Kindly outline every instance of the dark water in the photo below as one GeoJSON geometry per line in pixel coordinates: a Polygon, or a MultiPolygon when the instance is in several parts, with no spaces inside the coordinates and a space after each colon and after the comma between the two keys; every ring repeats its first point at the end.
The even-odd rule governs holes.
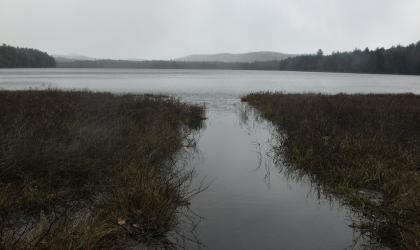
{"type": "MultiPolygon", "coordinates": [[[[0,70],[0,88],[9,89],[43,88],[48,87],[74,89],[86,88],[94,90],[120,92],[147,92],[171,94],[189,102],[206,104],[208,110],[205,128],[198,133],[197,157],[189,162],[190,166],[196,168],[198,181],[204,178],[212,183],[208,189],[193,198],[191,206],[194,212],[203,218],[194,232],[202,244],[202,248],[215,249],[343,249],[351,246],[353,241],[358,236],[349,226],[352,215],[348,209],[340,206],[337,201],[319,197],[308,181],[294,179],[282,172],[281,164],[275,164],[271,150],[275,133],[268,123],[259,119],[252,109],[240,103],[239,97],[243,94],[255,91],[318,92],[336,93],[341,92],[353,93],[360,92],[392,93],[407,92],[420,93],[420,77],[406,76],[312,73],[249,71],[183,70],[132,70],[50,69],[46,70],[36,69],[34,70],[0,70]]],[[[197,244],[189,243],[187,248],[199,248],[197,244]]]]}

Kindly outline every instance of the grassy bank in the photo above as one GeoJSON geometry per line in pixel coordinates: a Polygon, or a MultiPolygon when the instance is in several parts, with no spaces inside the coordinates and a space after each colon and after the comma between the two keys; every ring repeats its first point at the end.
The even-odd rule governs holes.
{"type": "Polygon", "coordinates": [[[204,114],[202,107],[183,104],[176,99],[147,95],[116,95],[83,91],[66,91],[49,90],[45,91],[0,91],[0,249],[30,249],[34,248],[49,249],[120,249],[132,244],[142,243],[147,245],[160,244],[166,241],[166,234],[177,226],[179,210],[188,205],[188,199],[191,194],[188,185],[191,179],[191,172],[181,171],[173,166],[175,154],[184,147],[185,139],[192,130],[200,127],[204,114]]]}
{"type": "Polygon", "coordinates": [[[275,151],[287,162],[287,169],[300,176],[308,176],[323,191],[337,196],[361,215],[360,220],[355,221],[354,226],[370,239],[371,243],[398,249],[420,249],[420,96],[410,94],[390,95],[346,95],[294,94],[272,93],[254,93],[242,98],[261,112],[263,117],[273,122],[278,128],[278,144],[275,151]]]}

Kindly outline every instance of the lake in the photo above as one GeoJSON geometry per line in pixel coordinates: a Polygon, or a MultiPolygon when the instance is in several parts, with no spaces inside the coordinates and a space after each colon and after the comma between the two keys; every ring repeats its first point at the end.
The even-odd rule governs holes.
{"type": "MultiPolygon", "coordinates": [[[[211,184],[208,189],[194,197],[191,202],[191,209],[201,220],[193,232],[201,243],[201,248],[216,249],[343,249],[350,246],[358,236],[349,226],[353,214],[348,208],[341,206],[337,200],[321,197],[307,180],[294,178],[283,171],[281,166],[271,152],[275,132],[269,123],[260,119],[257,113],[246,105],[240,102],[240,96],[249,92],[262,91],[344,93],[420,93],[420,77],[416,76],[322,73],[259,71],[199,70],[150,70],[116,69],[4,69],[0,71],[0,89],[56,88],[65,89],[86,89],[119,93],[161,93],[176,96],[185,101],[205,104],[207,108],[207,119],[204,128],[196,134],[198,142],[196,152],[184,162],[197,170],[196,183],[203,179],[211,184]]],[[[196,244],[187,242],[187,248],[199,248],[196,244]]]]}

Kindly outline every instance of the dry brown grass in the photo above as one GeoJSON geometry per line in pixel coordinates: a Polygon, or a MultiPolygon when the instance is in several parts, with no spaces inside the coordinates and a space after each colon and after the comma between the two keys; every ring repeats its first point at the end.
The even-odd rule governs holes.
{"type": "Polygon", "coordinates": [[[203,107],[184,104],[172,98],[149,95],[116,95],[83,91],[69,91],[48,90],[44,91],[0,91],[0,249],[18,248],[23,249],[39,248],[44,249],[120,249],[129,244],[150,244],[165,243],[167,233],[175,227],[178,221],[178,210],[188,205],[188,199],[191,194],[188,185],[192,176],[190,171],[180,172],[168,163],[174,154],[182,148],[184,140],[192,130],[200,127],[204,114],[203,107]]]}
{"type": "Polygon", "coordinates": [[[288,169],[299,175],[309,176],[316,185],[324,191],[336,195],[362,215],[360,220],[355,222],[354,226],[370,239],[371,243],[398,249],[420,249],[420,96],[411,94],[388,95],[384,94],[356,95],[287,94],[279,93],[254,93],[246,96],[242,99],[262,112],[262,116],[273,122],[277,126],[279,134],[277,152],[287,163],[288,169]]]}

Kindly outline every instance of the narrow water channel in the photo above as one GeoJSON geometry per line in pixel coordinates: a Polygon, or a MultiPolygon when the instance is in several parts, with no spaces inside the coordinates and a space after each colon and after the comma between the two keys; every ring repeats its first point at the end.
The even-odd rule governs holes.
{"type": "Polygon", "coordinates": [[[197,133],[198,146],[193,151],[191,160],[187,160],[188,168],[195,168],[196,174],[194,179],[196,186],[203,180],[211,184],[208,189],[191,199],[191,206],[194,223],[187,225],[189,230],[194,225],[193,235],[188,234],[186,249],[300,249],[342,249],[352,246],[352,241],[357,237],[349,226],[351,212],[334,201],[319,197],[309,181],[293,179],[282,171],[282,167],[273,163],[274,158],[271,153],[272,141],[275,135],[269,124],[255,116],[252,111],[243,113],[244,108],[239,99],[241,95],[258,91],[310,92],[335,93],[398,93],[405,92],[420,93],[420,77],[414,76],[295,72],[260,71],[188,70],[87,69],[1,69],[0,74],[0,89],[56,88],[63,89],[85,89],[118,93],[161,93],[178,97],[183,101],[205,104],[207,108],[207,119],[204,128],[197,133]],[[202,245],[194,244],[197,239],[202,245]]]}
{"type": "MultiPolygon", "coordinates": [[[[195,102],[206,99],[207,117],[205,127],[200,131],[197,148],[199,156],[191,164],[197,170],[196,182],[204,179],[211,183],[208,189],[194,197],[191,207],[194,212],[203,218],[194,231],[203,249],[343,249],[351,246],[355,236],[353,231],[348,225],[350,212],[336,202],[319,197],[308,181],[302,180],[295,180],[282,171],[281,165],[275,163],[272,149],[275,132],[269,123],[259,118],[255,110],[240,102],[238,96],[184,96],[180,98],[195,102]]],[[[197,243],[188,243],[187,248],[198,248],[197,243]]]]}

